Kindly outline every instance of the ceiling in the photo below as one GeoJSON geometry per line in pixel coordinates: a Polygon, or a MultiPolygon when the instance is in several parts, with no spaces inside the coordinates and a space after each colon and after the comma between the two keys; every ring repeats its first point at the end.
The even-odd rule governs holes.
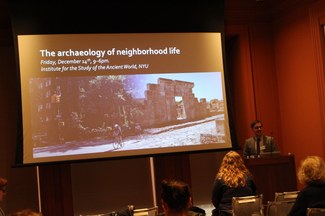
{"type": "Polygon", "coordinates": [[[11,22],[10,17],[9,8],[7,0],[0,0],[0,46],[10,46],[13,44],[13,40],[11,28],[11,22]]]}
{"type": "MultiPolygon", "coordinates": [[[[225,10],[225,20],[229,19],[238,22],[238,15],[240,15],[239,17],[251,16],[253,10],[255,16],[259,18],[272,19],[280,13],[284,13],[294,7],[298,6],[307,2],[314,2],[318,0],[224,0],[225,10]]],[[[0,0],[0,46],[13,46],[13,37],[11,25],[9,5],[9,0],[0,0]]]]}

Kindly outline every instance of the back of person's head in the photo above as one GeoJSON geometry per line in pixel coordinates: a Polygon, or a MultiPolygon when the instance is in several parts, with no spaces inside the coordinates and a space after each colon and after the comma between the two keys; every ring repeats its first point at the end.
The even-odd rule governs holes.
{"type": "Polygon", "coordinates": [[[7,179],[0,177],[0,190],[1,190],[5,191],[5,188],[8,183],[7,179]]]}
{"type": "Polygon", "coordinates": [[[237,188],[235,187],[241,186],[245,186],[246,184],[246,180],[249,175],[251,175],[249,171],[246,167],[242,158],[240,154],[234,151],[229,151],[223,158],[222,162],[216,177],[223,180],[227,186],[237,188]]]}
{"type": "Polygon", "coordinates": [[[324,184],[325,182],[325,165],[324,161],[321,157],[317,156],[309,156],[302,160],[301,165],[298,172],[298,178],[301,183],[309,185],[314,184],[324,184]]]}
{"type": "Polygon", "coordinates": [[[188,211],[188,210],[191,205],[191,194],[189,186],[185,183],[181,181],[174,180],[166,181],[168,180],[163,180],[161,184],[161,198],[163,205],[164,210],[166,214],[171,213],[182,213],[188,211]]]}

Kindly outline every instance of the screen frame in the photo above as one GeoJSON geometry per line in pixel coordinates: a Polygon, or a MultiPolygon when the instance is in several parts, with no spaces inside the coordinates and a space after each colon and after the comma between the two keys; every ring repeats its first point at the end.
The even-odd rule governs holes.
{"type": "MultiPolygon", "coordinates": [[[[137,3],[130,1],[122,3],[113,3],[112,7],[113,9],[110,14],[100,13],[95,12],[98,8],[95,3],[89,6],[82,5],[61,7],[57,4],[36,1],[26,2],[19,0],[14,0],[10,2],[13,28],[13,33],[17,57],[18,55],[18,44],[17,39],[18,35],[53,34],[74,34],[131,33],[159,33],[196,32],[221,32],[223,58],[225,62],[224,37],[224,1],[216,1],[213,3],[192,3],[188,2],[162,3],[158,5],[151,3],[137,3]],[[60,10],[66,11],[60,17],[48,16],[48,14],[57,12],[55,11],[60,10]],[[88,9],[89,16],[86,18],[82,11],[88,9]],[[156,12],[147,14],[148,8],[156,12]],[[121,9],[126,13],[120,14],[121,9]],[[139,11],[134,11],[135,6],[139,11]],[[73,27],[69,24],[73,22],[73,27]],[[118,18],[119,22],[115,22],[118,18]],[[42,9],[48,9],[43,11],[42,9]]],[[[230,101],[228,98],[228,84],[227,79],[226,64],[223,63],[224,67],[225,85],[228,110],[228,119],[230,127],[230,134],[232,142],[232,149],[238,149],[233,126],[230,101]]],[[[21,150],[22,136],[22,117],[19,121],[17,140],[18,138],[16,164],[24,164],[22,158],[21,150]]],[[[20,70],[18,60],[17,61],[17,77],[19,78],[20,70]]],[[[220,151],[220,149],[215,150],[201,150],[197,152],[216,151],[220,151]]],[[[188,152],[184,151],[178,153],[194,153],[198,151],[192,151],[188,152]]],[[[21,109],[18,114],[21,118],[21,109]]],[[[162,153],[165,154],[176,154],[174,153],[162,153]]],[[[141,157],[141,155],[137,155],[134,157],[141,157]]],[[[19,85],[20,87],[20,79],[18,78],[19,85]]],[[[116,159],[114,158],[103,158],[106,159],[116,159]]],[[[89,160],[98,160],[96,159],[86,159],[89,160]]],[[[229,150],[227,148],[222,150],[229,150]]],[[[149,154],[144,156],[151,156],[149,154]]]]}

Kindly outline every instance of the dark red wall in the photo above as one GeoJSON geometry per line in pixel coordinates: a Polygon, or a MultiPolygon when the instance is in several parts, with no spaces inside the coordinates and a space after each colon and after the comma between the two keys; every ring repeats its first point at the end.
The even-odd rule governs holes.
{"type": "Polygon", "coordinates": [[[264,121],[265,133],[272,134],[276,139],[282,152],[296,154],[296,165],[299,166],[300,160],[309,155],[325,156],[325,138],[324,113],[325,109],[324,62],[324,30],[321,25],[324,25],[325,1],[281,1],[270,6],[267,1],[257,2],[252,1],[246,4],[238,0],[231,1],[225,1],[226,11],[226,36],[235,38],[235,49],[230,51],[230,58],[233,58],[232,67],[230,71],[232,79],[231,83],[233,107],[235,115],[235,124],[239,143],[243,143],[244,139],[250,135],[249,122],[256,117],[264,121]]]}

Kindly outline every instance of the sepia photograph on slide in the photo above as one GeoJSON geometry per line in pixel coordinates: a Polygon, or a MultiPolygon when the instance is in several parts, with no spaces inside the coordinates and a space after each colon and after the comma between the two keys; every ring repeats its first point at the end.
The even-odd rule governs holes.
{"type": "Polygon", "coordinates": [[[221,72],[199,72],[195,73],[173,73],[118,75],[98,76],[63,77],[50,77],[30,78],[29,84],[30,94],[30,109],[33,151],[33,158],[50,157],[108,152],[117,152],[144,149],[150,149],[224,143],[225,139],[225,117],[222,78],[221,72]]]}

